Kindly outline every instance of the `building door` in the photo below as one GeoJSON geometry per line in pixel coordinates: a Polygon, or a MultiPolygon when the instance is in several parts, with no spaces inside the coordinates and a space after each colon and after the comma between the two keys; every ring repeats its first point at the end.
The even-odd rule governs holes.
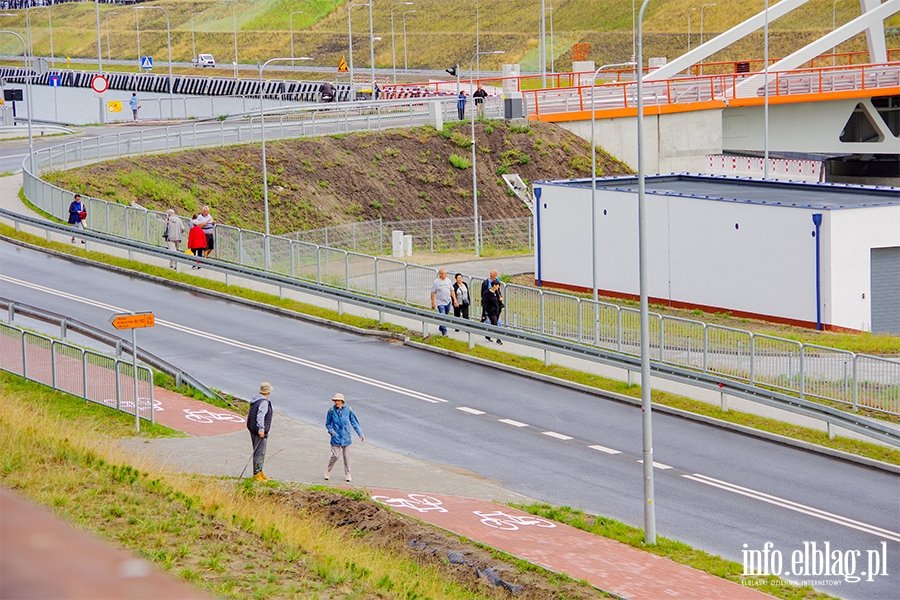
{"type": "Polygon", "coordinates": [[[889,248],[871,248],[871,320],[873,333],[885,333],[900,335],[900,247],[889,248]]]}

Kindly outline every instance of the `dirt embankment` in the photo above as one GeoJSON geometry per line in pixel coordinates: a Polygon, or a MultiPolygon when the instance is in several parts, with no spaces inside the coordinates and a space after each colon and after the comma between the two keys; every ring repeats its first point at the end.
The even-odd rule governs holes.
{"type": "MultiPolygon", "coordinates": [[[[280,233],[381,218],[387,221],[472,216],[473,210],[470,124],[453,122],[440,131],[428,126],[405,130],[308,138],[266,143],[271,231],[280,233]]],[[[135,202],[158,211],[173,208],[181,214],[190,214],[207,204],[219,223],[263,230],[263,196],[261,180],[261,150],[259,145],[241,145],[222,149],[202,150],[114,161],[48,175],[54,183],[85,194],[126,203],[135,202]]],[[[489,121],[476,123],[478,198],[479,214],[486,219],[529,216],[527,208],[508,190],[500,175],[516,172],[527,181],[590,176],[591,168],[590,143],[557,126],[543,123],[520,124],[489,121]]],[[[598,154],[598,176],[630,173],[628,167],[601,150],[598,154]]]]}

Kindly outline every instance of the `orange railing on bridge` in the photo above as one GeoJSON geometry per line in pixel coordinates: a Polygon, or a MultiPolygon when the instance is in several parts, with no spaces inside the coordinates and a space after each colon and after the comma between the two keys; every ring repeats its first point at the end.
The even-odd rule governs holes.
{"type": "MultiPolygon", "coordinates": [[[[764,58],[747,60],[704,62],[691,65],[690,70],[693,75],[732,73],[744,73],[763,70],[764,58]]],[[[869,59],[869,51],[846,52],[822,54],[807,62],[806,67],[811,68],[833,66],[850,66],[863,64],[869,59]]],[[[887,54],[888,63],[900,60],[900,49],[888,49],[887,54]]],[[[770,66],[782,59],[769,57],[770,66]]]]}

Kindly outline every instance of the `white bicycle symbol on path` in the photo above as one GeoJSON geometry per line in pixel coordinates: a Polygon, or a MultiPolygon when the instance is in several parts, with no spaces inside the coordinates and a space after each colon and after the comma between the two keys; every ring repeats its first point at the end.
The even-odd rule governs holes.
{"type": "Polygon", "coordinates": [[[188,420],[200,423],[212,423],[215,421],[225,421],[230,422],[243,423],[244,419],[237,415],[230,413],[214,413],[208,410],[197,410],[183,409],[185,416],[188,420]]]}
{"type": "Polygon", "coordinates": [[[372,496],[372,499],[383,503],[395,508],[406,508],[413,509],[419,512],[435,511],[442,512],[448,512],[447,509],[441,506],[442,502],[438,499],[420,494],[409,494],[407,498],[391,498],[387,496],[372,496]]]}
{"type": "Polygon", "coordinates": [[[481,523],[490,527],[510,531],[518,530],[520,526],[528,526],[532,525],[543,528],[555,528],[556,524],[550,521],[540,518],[528,515],[522,516],[509,515],[501,511],[497,511],[488,513],[477,511],[472,511],[481,518],[481,523]]]}

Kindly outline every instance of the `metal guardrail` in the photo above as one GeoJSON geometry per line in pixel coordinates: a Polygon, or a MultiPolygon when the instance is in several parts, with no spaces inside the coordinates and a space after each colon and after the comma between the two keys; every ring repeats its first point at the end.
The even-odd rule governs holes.
{"type": "Polygon", "coordinates": [[[0,369],[96,403],[101,404],[155,423],[153,392],[153,374],[149,368],[137,365],[137,402],[134,396],[134,384],[135,370],[132,363],[85,349],[4,323],[0,323],[0,369]]]}
{"type": "MultiPolygon", "coordinates": [[[[861,407],[891,414],[900,414],[900,361],[828,349],[784,339],[756,335],[752,332],[650,313],[651,352],[653,360],[753,384],[765,385],[799,397],[836,402],[857,408],[861,407]]],[[[415,306],[430,306],[430,288],[438,269],[226,226],[217,226],[216,255],[219,260],[415,306]]],[[[227,140],[251,142],[260,125],[251,123],[223,124],[199,124],[82,140],[36,151],[34,173],[24,164],[24,190],[29,200],[45,211],[65,221],[72,193],[42,181],[37,174],[52,168],[70,168],[106,158],[212,145],[224,145],[227,140]]],[[[506,326],[631,355],[639,354],[639,317],[636,309],[508,283],[504,288],[506,326]]],[[[268,136],[319,135],[330,129],[342,130],[408,126],[417,119],[427,119],[427,107],[420,103],[378,103],[338,109],[291,113],[266,126],[268,136]]],[[[89,229],[156,246],[163,246],[164,214],[84,196],[87,205],[89,229]]],[[[480,296],[473,292],[472,315],[480,315],[480,296]]],[[[480,289],[481,279],[467,276],[472,291],[480,289]]]]}
{"type": "MultiPolygon", "coordinates": [[[[427,335],[430,327],[443,326],[459,329],[468,334],[470,348],[478,336],[500,337],[548,353],[557,353],[636,372],[640,370],[640,358],[558,338],[507,327],[499,327],[442,315],[425,308],[380,297],[370,297],[349,289],[340,289],[263,270],[252,266],[231,264],[218,260],[199,258],[161,249],[154,245],[88,231],[78,231],[78,235],[85,238],[88,248],[96,243],[159,259],[173,259],[186,265],[199,261],[203,268],[224,274],[227,279],[238,277],[335,301],[341,310],[344,303],[377,312],[382,317],[389,315],[402,319],[412,319],[422,323],[423,333],[427,335]]],[[[889,424],[789,395],[781,391],[761,387],[739,379],[730,379],[714,371],[690,369],[653,360],[650,365],[654,376],[756,402],[823,421],[829,424],[829,430],[837,426],[900,448],[900,431],[889,424]]],[[[70,235],[73,230],[68,226],[0,209],[0,216],[16,223],[17,228],[23,224],[57,234],[70,235]]]]}
{"type": "MultiPolygon", "coordinates": [[[[116,359],[120,359],[125,354],[134,355],[130,342],[96,327],[72,318],[37,307],[0,297],[0,310],[5,310],[7,314],[7,323],[12,325],[17,314],[56,325],[60,328],[60,340],[66,341],[67,333],[71,331],[107,345],[115,350],[116,359]]],[[[186,384],[196,389],[209,398],[214,398],[231,405],[229,401],[209,388],[193,376],[159,357],[138,347],[137,358],[151,367],[174,378],[176,388],[186,384]]]]}

